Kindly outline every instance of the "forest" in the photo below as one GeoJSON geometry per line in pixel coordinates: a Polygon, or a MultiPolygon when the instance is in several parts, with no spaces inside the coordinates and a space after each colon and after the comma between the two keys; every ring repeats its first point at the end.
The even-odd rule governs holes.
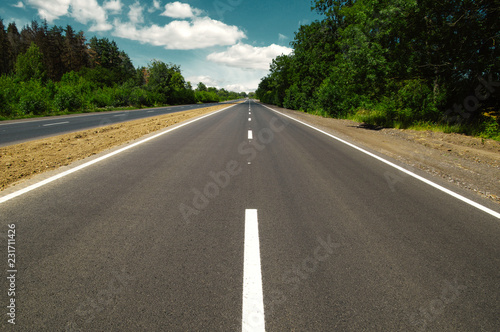
{"type": "Polygon", "coordinates": [[[238,93],[207,86],[200,82],[194,89],[190,82],[186,82],[178,65],[152,60],[147,67],[135,68],[127,54],[118,48],[116,42],[103,38],[92,37],[88,42],[82,31],[77,32],[69,25],[64,28],[56,26],[49,27],[45,21],[41,24],[34,21],[19,32],[15,23],[9,23],[7,29],[0,18],[0,119],[10,119],[37,116],[65,114],[77,112],[89,112],[131,107],[135,108],[167,105],[216,102],[246,97],[246,93],[238,93]]]}
{"type": "Polygon", "coordinates": [[[323,20],[300,26],[291,45],[294,51],[289,55],[281,55],[272,61],[269,75],[262,79],[256,92],[257,98],[264,102],[329,117],[353,119],[376,128],[388,127],[455,132],[500,140],[500,55],[498,45],[500,41],[500,0],[313,0],[311,9],[321,14],[323,20]]]}

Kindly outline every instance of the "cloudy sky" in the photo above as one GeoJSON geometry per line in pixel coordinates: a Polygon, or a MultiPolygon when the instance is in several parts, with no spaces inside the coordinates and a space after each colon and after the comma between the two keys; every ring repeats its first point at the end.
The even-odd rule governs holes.
{"type": "Polygon", "coordinates": [[[99,38],[106,37],[116,41],[119,47],[129,55],[136,67],[145,66],[153,59],[180,65],[184,77],[194,85],[201,81],[208,85],[235,91],[255,91],[261,78],[267,75],[271,60],[278,55],[292,52],[289,44],[300,25],[309,23],[321,17],[315,12],[310,10],[311,0],[288,0],[284,1],[262,0],[139,0],[3,0],[0,6],[0,16],[6,26],[11,22],[16,22],[19,30],[33,20],[47,19],[49,25],[65,26],[69,24],[77,31],[83,30],[88,39],[95,35],[99,38]]]}

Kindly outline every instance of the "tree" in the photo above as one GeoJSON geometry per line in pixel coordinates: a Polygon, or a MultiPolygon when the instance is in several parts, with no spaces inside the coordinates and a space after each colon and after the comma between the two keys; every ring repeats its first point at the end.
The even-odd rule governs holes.
{"type": "Polygon", "coordinates": [[[11,71],[11,61],[13,55],[12,52],[12,48],[8,38],[8,35],[4,25],[2,19],[0,19],[0,76],[4,74],[9,74],[11,71]]]}
{"type": "Polygon", "coordinates": [[[36,80],[45,81],[46,77],[46,73],[43,62],[43,55],[40,51],[39,47],[33,42],[27,52],[18,56],[15,67],[16,72],[16,76],[19,81],[28,81],[32,79],[36,80]]]}
{"type": "Polygon", "coordinates": [[[90,39],[88,46],[89,46],[88,54],[90,58],[91,66],[101,72],[105,72],[105,75],[111,79],[106,81],[106,85],[121,84],[134,77],[135,73],[135,70],[127,54],[119,49],[115,41],[110,41],[106,38],[98,39],[96,36],[90,39]]]}
{"type": "Polygon", "coordinates": [[[22,53],[23,51],[22,47],[21,42],[20,34],[15,23],[13,22],[9,24],[7,30],[7,37],[9,41],[10,45],[11,52],[10,65],[11,70],[14,70],[15,63],[18,55],[22,53]]]}
{"type": "Polygon", "coordinates": [[[91,59],[91,63],[93,67],[101,66],[101,67],[109,69],[116,68],[121,64],[120,52],[117,46],[115,41],[110,42],[107,38],[98,39],[97,37],[92,37],[89,42],[89,54],[91,59]]]}
{"type": "Polygon", "coordinates": [[[201,82],[199,82],[197,86],[197,91],[207,91],[207,88],[205,84],[201,82]]]}
{"type": "Polygon", "coordinates": [[[89,66],[89,58],[86,45],[85,44],[85,38],[81,30],[77,35],[71,26],[68,24],[65,30],[64,47],[62,58],[66,71],[79,71],[81,68],[89,66]]]}
{"type": "Polygon", "coordinates": [[[167,64],[159,60],[153,60],[148,66],[148,81],[146,85],[147,89],[161,96],[162,96],[162,103],[166,103],[173,104],[185,101],[192,102],[192,94],[188,88],[186,83],[181,73],[179,65],[167,64]]]}
{"type": "Polygon", "coordinates": [[[50,79],[54,81],[59,81],[63,75],[65,73],[69,71],[65,65],[63,60],[63,56],[65,53],[63,30],[61,27],[54,26],[49,30],[47,31],[45,39],[43,43],[42,53],[44,54],[44,62],[47,69],[47,74],[50,79]]]}

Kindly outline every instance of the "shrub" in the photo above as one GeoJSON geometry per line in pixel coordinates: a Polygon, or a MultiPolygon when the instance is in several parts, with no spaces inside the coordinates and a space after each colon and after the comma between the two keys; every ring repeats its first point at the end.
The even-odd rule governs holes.
{"type": "Polygon", "coordinates": [[[40,115],[45,113],[49,110],[48,103],[46,99],[42,90],[33,90],[29,91],[26,91],[24,95],[20,99],[18,107],[19,111],[23,114],[29,114],[40,115]]]}
{"type": "Polygon", "coordinates": [[[150,103],[148,99],[148,95],[146,91],[141,88],[137,87],[133,89],[132,90],[129,100],[130,104],[135,107],[148,106],[150,106],[150,103]]]}
{"type": "Polygon", "coordinates": [[[14,84],[14,79],[10,76],[2,75],[0,78],[0,114],[8,116],[14,115],[15,108],[14,106],[18,103],[17,92],[17,87],[15,83],[14,84]]]}
{"type": "Polygon", "coordinates": [[[113,92],[113,97],[114,101],[113,106],[117,107],[121,107],[128,106],[131,104],[130,98],[132,90],[124,86],[120,86],[113,89],[112,94],[113,92]]]}
{"type": "Polygon", "coordinates": [[[489,138],[493,139],[500,140],[500,124],[499,122],[500,118],[498,119],[493,118],[495,117],[490,117],[484,121],[483,124],[484,129],[483,129],[481,134],[479,135],[484,138],[489,138]]]}
{"type": "Polygon", "coordinates": [[[54,105],[57,110],[62,111],[67,111],[72,112],[77,111],[81,109],[83,104],[83,101],[79,93],[75,89],[68,86],[61,86],[55,96],[54,101],[54,105]]]}
{"type": "Polygon", "coordinates": [[[413,79],[409,80],[406,80],[400,83],[398,92],[395,97],[397,103],[395,108],[409,110],[411,111],[404,111],[405,115],[403,121],[409,123],[422,120],[431,121],[437,120],[439,117],[439,112],[436,103],[439,103],[441,96],[436,96],[436,100],[435,102],[433,92],[428,84],[423,79],[413,79]]]}
{"type": "Polygon", "coordinates": [[[93,105],[98,108],[102,108],[110,106],[113,106],[114,102],[113,97],[110,92],[111,92],[111,88],[100,88],[96,90],[91,94],[86,96],[87,101],[88,103],[93,105]]]}

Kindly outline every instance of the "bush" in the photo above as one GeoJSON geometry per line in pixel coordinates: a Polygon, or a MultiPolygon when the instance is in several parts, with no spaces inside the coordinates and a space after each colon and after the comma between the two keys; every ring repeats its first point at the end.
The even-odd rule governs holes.
{"type": "Polygon", "coordinates": [[[123,86],[119,86],[121,87],[114,88],[113,95],[113,97],[114,101],[113,106],[118,107],[123,107],[131,105],[130,97],[132,92],[130,88],[123,86]]]}
{"type": "Polygon", "coordinates": [[[15,106],[18,102],[17,93],[17,86],[14,82],[14,79],[10,76],[2,75],[0,78],[0,114],[8,116],[14,115],[15,106]]]}
{"type": "Polygon", "coordinates": [[[215,102],[219,102],[219,97],[215,92],[203,91],[197,91],[199,90],[195,91],[195,96],[196,102],[206,103],[215,102]]]}
{"type": "Polygon", "coordinates": [[[283,103],[283,107],[296,110],[305,110],[307,102],[307,98],[305,93],[299,91],[297,84],[295,84],[285,91],[285,97],[283,103]]]}
{"type": "Polygon", "coordinates": [[[488,138],[498,140],[500,140],[500,118],[495,119],[494,117],[488,117],[490,118],[484,120],[482,133],[479,135],[484,138],[488,138]]]}
{"type": "Polygon", "coordinates": [[[132,106],[137,107],[146,106],[150,106],[152,105],[148,99],[148,95],[146,91],[141,88],[137,87],[132,90],[132,91],[130,95],[129,101],[132,106]]]}
{"type": "Polygon", "coordinates": [[[18,107],[19,111],[23,114],[29,114],[40,115],[45,113],[49,110],[48,103],[46,99],[42,90],[33,90],[29,91],[26,91],[24,95],[20,99],[18,107]]]}
{"type": "Polygon", "coordinates": [[[102,108],[110,106],[113,106],[114,102],[113,97],[111,94],[110,88],[100,88],[96,90],[91,94],[86,96],[87,101],[88,103],[93,105],[98,108],[102,108]]]}
{"type": "Polygon", "coordinates": [[[406,110],[404,116],[404,117],[400,119],[406,123],[411,123],[417,121],[436,121],[439,117],[439,112],[436,103],[439,103],[440,96],[437,96],[435,103],[434,99],[433,92],[428,84],[423,79],[413,79],[411,80],[405,80],[399,84],[399,89],[396,96],[394,97],[396,101],[396,108],[406,110]]]}
{"type": "Polygon", "coordinates": [[[57,110],[62,111],[67,111],[72,112],[77,111],[81,109],[83,104],[83,101],[81,97],[75,89],[68,86],[61,86],[55,96],[54,101],[54,105],[57,110]]]}

